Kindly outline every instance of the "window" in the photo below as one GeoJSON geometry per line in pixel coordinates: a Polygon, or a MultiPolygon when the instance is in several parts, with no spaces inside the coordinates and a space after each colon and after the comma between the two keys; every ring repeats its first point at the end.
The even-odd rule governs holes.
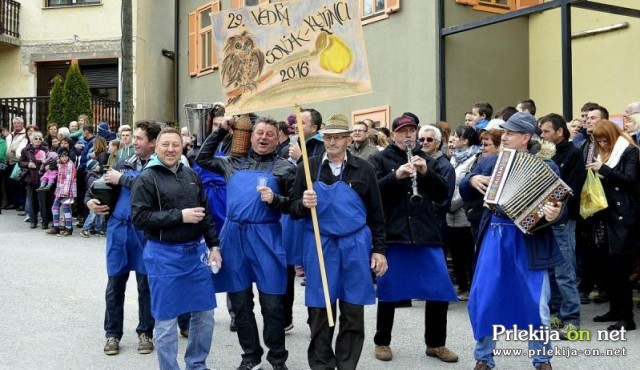
{"type": "Polygon", "coordinates": [[[248,6],[254,6],[262,4],[269,3],[269,0],[232,0],[231,4],[231,8],[234,8],[232,9],[248,6]]]}
{"type": "Polygon", "coordinates": [[[385,127],[390,128],[389,117],[389,105],[360,110],[352,112],[352,122],[356,122],[366,120],[364,119],[369,119],[373,121],[376,128],[385,127]]]}
{"type": "Polygon", "coordinates": [[[360,0],[361,7],[362,21],[363,25],[374,22],[380,20],[388,18],[390,13],[398,11],[400,6],[400,0],[360,0]]]}
{"type": "Polygon", "coordinates": [[[103,1],[101,0],[45,0],[45,7],[50,7],[71,6],[80,5],[95,4],[99,4],[103,1]]]}
{"type": "Polygon", "coordinates": [[[217,58],[213,43],[213,31],[210,13],[220,11],[220,5],[219,0],[217,0],[200,7],[189,15],[189,76],[198,76],[212,72],[217,67],[217,58]]]}
{"type": "Polygon", "coordinates": [[[455,0],[458,3],[472,6],[474,10],[496,13],[505,13],[511,11],[516,10],[543,3],[543,0],[455,0]]]}

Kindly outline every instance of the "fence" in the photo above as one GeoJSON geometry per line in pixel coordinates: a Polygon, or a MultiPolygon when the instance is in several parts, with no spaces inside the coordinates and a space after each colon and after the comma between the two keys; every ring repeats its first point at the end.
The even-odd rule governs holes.
{"type": "Polygon", "coordinates": [[[20,37],[19,28],[19,18],[20,8],[21,4],[13,0],[0,0],[0,35],[4,35],[13,37],[18,38],[20,37]]]}

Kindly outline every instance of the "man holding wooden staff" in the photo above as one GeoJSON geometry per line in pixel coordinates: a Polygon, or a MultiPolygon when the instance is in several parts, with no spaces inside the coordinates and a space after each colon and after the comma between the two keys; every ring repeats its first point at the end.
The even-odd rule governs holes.
{"type": "Polygon", "coordinates": [[[306,219],[303,240],[303,258],[307,280],[306,287],[306,304],[308,308],[311,340],[308,350],[308,361],[311,369],[356,369],[364,343],[364,304],[375,304],[375,294],[371,273],[371,269],[380,277],[387,271],[384,218],[382,203],[373,166],[367,161],[353,156],[347,149],[351,141],[349,124],[345,115],[337,114],[330,117],[322,133],[326,152],[309,159],[310,172],[313,180],[313,190],[306,190],[305,174],[302,164],[298,166],[295,182],[290,197],[290,213],[293,218],[306,219]],[[340,315],[340,328],[336,343],[335,354],[332,348],[334,328],[329,325],[321,281],[321,275],[309,210],[315,207],[317,212],[331,305],[335,316],[336,301],[339,301],[340,315]]]}
{"type": "MultiPolygon", "coordinates": [[[[252,282],[257,284],[264,322],[264,341],[269,350],[266,358],[276,370],[288,369],[285,364],[289,353],[285,350],[284,315],[282,299],[286,289],[286,254],[281,241],[280,209],[287,205],[283,196],[288,194],[295,176],[295,165],[277,155],[278,133],[277,122],[271,118],[259,117],[253,127],[250,140],[251,146],[248,154],[242,156],[235,151],[237,132],[235,130],[232,156],[224,157],[197,156],[196,161],[201,167],[224,175],[227,183],[227,216],[221,234],[221,253],[225,264],[214,278],[217,292],[227,291],[236,320],[238,338],[243,351],[242,361],[237,370],[253,370],[262,368],[262,356],[264,351],[260,344],[258,329],[253,310],[254,306],[252,282]]],[[[204,142],[204,147],[215,147],[227,135],[228,129],[226,122],[204,142]]]]}

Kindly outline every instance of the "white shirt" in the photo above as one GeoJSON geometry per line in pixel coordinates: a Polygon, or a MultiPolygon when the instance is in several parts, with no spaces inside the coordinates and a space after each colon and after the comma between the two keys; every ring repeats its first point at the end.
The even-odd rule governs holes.
{"type": "Polygon", "coordinates": [[[323,165],[325,161],[328,161],[331,170],[334,176],[339,177],[342,169],[346,163],[347,161],[347,153],[345,153],[345,157],[342,163],[341,164],[337,164],[329,160],[326,152],[325,152],[322,159],[322,163],[323,165]]]}

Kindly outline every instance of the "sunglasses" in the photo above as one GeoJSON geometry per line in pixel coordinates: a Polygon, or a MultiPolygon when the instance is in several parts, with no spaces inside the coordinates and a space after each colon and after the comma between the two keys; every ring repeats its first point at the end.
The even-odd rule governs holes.
{"type": "Polygon", "coordinates": [[[435,139],[433,138],[427,137],[429,138],[426,138],[422,137],[417,140],[421,143],[423,143],[425,141],[429,143],[431,143],[435,141],[435,139]]]}

